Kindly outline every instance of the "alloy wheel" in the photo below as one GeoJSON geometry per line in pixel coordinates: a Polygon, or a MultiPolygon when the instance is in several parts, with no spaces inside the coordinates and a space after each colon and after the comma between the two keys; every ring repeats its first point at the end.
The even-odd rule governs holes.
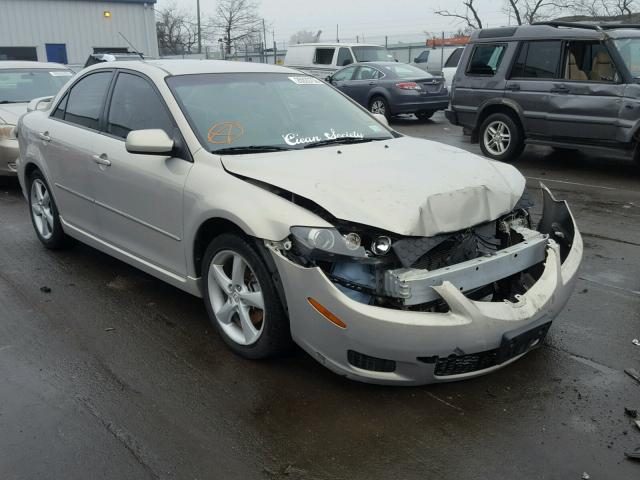
{"type": "Polygon", "coordinates": [[[499,156],[505,153],[509,148],[511,141],[511,133],[508,126],[503,121],[496,120],[488,125],[484,132],[483,140],[485,148],[493,155],[499,156]]]}
{"type": "Polygon", "coordinates": [[[378,114],[385,115],[386,113],[386,108],[383,100],[377,99],[372,102],[370,110],[372,114],[378,114]]]}
{"type": "Polygon", "coordinates": [[[35,179],[31,186],[31,212],[36,229],[42,238],[46,240],[50,239],[53,234],[54,220],[51,197],[47,187],[40,179],[35,179]]]}
{"type": "Polygon", "coordinates": [[[264,329],[265,313],[264,299],[261,287],[256,275],[246,260],[239,253],[229,250],[222,250],[213,257],[209,267],[208,291],[212,309],[218,324],[231,340],[240,345],[251,345],[258,341],[264,329]]]}

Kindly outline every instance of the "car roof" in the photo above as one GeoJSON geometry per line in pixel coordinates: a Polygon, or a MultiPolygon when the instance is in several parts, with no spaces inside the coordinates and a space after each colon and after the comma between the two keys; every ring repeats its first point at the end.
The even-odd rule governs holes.
{"type": "Polygon", "coordinates": [[[57,69],[68,69],[68,66],[58,63],[48,62],[26,61],[0,61],[0,69],[42,69],[46,70],[57,69]]]}
{"type": "Polygon", "coordinates": [[[640,29],[619,25],[604,25],[600,27],[595,24],[573,24],[566,22],[548,22],[548,24],[527,25],[511,27],[488,28],[474,31],[471,36],[469,43],[476,43],[498,41],[548,39],[597,39],[629,37],[640,37],[640,29]]]}
{"type": "Polygon", "coordinates": [[[138,71],[152,76],[167,77],[165,76],[219,73],[274,73],[306,75],[300,71],[283,66],[253,62],[213,60],[166,59],[158,60],[129,60],[97,63],[81,71],[85,72],[101,69],[108,69],[119,68],[138,71]]]}

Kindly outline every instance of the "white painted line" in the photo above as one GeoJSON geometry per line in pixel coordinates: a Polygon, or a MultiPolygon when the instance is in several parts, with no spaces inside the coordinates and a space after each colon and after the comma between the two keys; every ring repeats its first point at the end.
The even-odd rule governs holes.
{"type": "Polygon", "coordinates": [[[547,182],[552,182],[572,185],[603,189],[608,190],[620,190],[622,189],[611,187],[607,187],[598,185],[586,184],[582,183],[558,180],[548,178],[532,177],[525,177],[529,179],[536,180],[547,182]]]}

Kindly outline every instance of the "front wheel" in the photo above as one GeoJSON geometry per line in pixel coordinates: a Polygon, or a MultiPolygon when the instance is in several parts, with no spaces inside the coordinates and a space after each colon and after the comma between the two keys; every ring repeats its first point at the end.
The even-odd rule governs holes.
{"type": "Polygon", "coordinates": [[[66,246],[68,242],[68,238],[63,230],[56,204],[50,191],[48,183],[40,171],[35,170],[28,180],[29,190],[29,203],[31,220],[38,238],[45,247],[49,249],[58,249],[66,246]]]}
{"type": "Polygon", "coordinates": [[[524,149],[524,137],[520,127],[516,121],[509,115],[501,113],[489,115],[482,124],[479,132],[480,146],[482,151],[485,156],[495,160],[506,162],[514,161],[521,154],[524,149]]]}
{"type": "Polygon", "coordinates": [[[291,347],[290,327],[271,275],[264,262],[251,244],[243,237],[230,233],[225,233],[214,239],[208,247],[204,257],[202,266],[205,303],[210,320],[222,337],[225,342],[235,353],[250,359],[261,359],[281,354],[291,347]]]}

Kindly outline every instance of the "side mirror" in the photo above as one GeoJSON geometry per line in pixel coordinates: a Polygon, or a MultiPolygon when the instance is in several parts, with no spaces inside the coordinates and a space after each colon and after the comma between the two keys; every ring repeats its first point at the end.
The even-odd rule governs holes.
{"type": "Polygon", "coordinates": [[[332,77],[331,75],[328,75],[325,79],[326,82],[331,83],[332,77]]]}
{"type": "Polygon", "coordinates": [[[125,145],[126,149],[129,153],[139,154],[170,155],[174,148],[174,142],[163,129],[149,129],[147,130],[137,130],[129,132],[127,136],[125,145]]]}
{"type": "Polygon", "coordinates": [[[384,115],[377,113],[379,114],[372,114],[378,121],[387,127],[389,127],[389,124],[387,119],[384,115]]]}
{"type": "Polygon", "coordinates": [[[32,100],[28,103],[27,108],[27,112],[31,112],[37,110],[45,110],[49,107],[51,102],[54,97],[52,96],[48,96],[46,97],[40,97],[32,100]]]}
{"type": "Polygon", "coordinates": [[[420,61],[418,57],[415,57],[413,61],[415,62],[413,63],[420,63],[420,61]]]}

